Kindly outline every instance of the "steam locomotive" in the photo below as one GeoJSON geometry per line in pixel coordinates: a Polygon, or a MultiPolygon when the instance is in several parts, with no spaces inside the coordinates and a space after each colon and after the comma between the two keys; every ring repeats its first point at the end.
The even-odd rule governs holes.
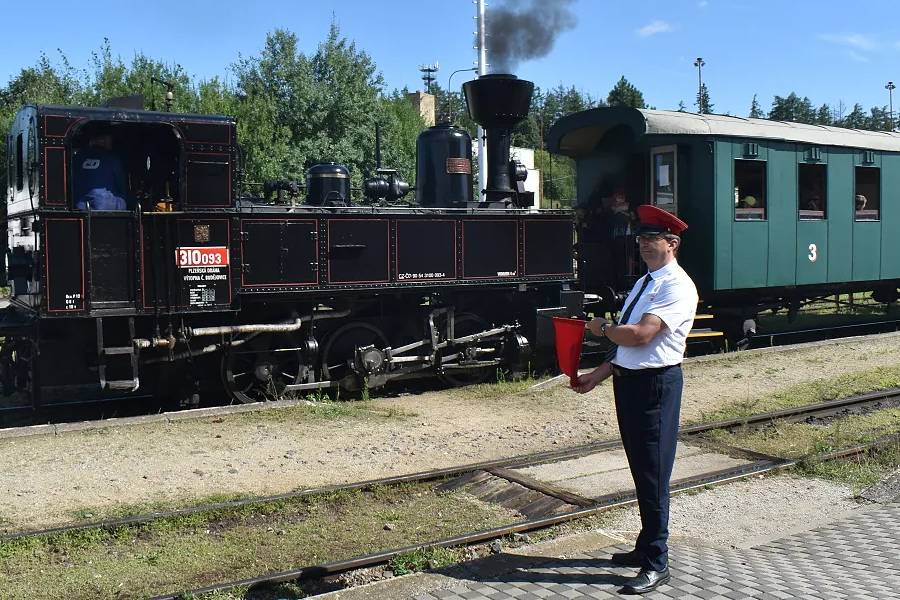
{"type": "Polygon", "coordinates": [[[510,130],[527,115],[533,84],[510,75],[485,75],[463,85],[470,115],[486,129],[489,142],[488,184],[484,200],[473,198],[472,145],[469,133],[444,122],[423,132],[418,139],[416,203],[400,203],[409,188],[393,170],[381,169],[364,183],[365,202],[352,202],[348,170],[327,162],[309,169],[304,187],[295,182],[271,182],[261,197],[242,197],[235,121],[229,117],[155,112],[119,107],[24,106],[14,120],[8,142],[10,160],[7,201],[9,306],[0,312],[0,377],[5,411],[101,401],[126,402],[139,398],[192,404],[218,379],[235,402],[252,402],[323,389],[376,387],[399,379],[435,374],[454,384],[482,380],[502,366],[526,365],[532,352],[553,348],[548,315],[580,313],[583,294],[574,286],[573,247],[574,224],[570,212],[532,209],[521,185],[522,168],[510,160],[510,130]],[[129,196],[126,211],[75,210],[73,168],[88,139],[97,134],[109,134],[128,178],[129,196]],[[305,200],[294,198],[305,187],[305,200]]]}

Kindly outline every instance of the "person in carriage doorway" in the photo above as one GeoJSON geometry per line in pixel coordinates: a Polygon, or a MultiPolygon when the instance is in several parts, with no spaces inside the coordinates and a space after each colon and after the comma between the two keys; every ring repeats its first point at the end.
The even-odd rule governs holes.
{"type": "Polygon", "coordinates": [[[122,211],[127,210],[126,196],[127,188],[123,165],[120,159],[112,150],[112,135],[107,132],[97,132],[89,138],[88,147],[76,152],[74,162],[75,210],[93,210],[122,211]]]}
{"type": "Polygon", "coordinates": [[[640,223],[637,232],[640,254],[649,271],[637,281],[626,300],[618,325],[602,318],[594,318],[585,325],[595,335],[607,337],[613,343],[603,363],[590,373],[580,376],[574,390],[585,394],[612,375],[616,410],[620,433],[635,485],[642,525],[634,550],[612,555],[611,562],[616,565],[640,568],[639,574],[624,585],[621,593],[638,594],[648,592],[669,581],[668,557],[669,485],[675,458],[683,380],[680,366],[696,311],[698,296],[694,283],[676,260],[682,233],[688,225],[675,216],[654,206],[640,205],[637,210],[640,223]]]}

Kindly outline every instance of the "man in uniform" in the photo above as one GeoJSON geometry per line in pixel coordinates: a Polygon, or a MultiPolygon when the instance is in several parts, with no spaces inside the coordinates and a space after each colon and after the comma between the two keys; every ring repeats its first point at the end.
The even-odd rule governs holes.
{"type": "Polygon", "coordinates": [[[695,285],[676,260],[682,233],[688,225],[675,216],[654,206],[642,205],[637,210],[640,223],[637,233],[641,257],[650,271],[637,281],[626,300],[618,325],[598,317],[585,324],[594,335],[607,337],[613,344],[603,363],[593,371],[580,377],[574,390],[585,394],[612,375],[619,430],[635,485],[642,525],[634,550],[613,555],[611,561],[617,565],[641,568],[639,574],[628,581],[621,591],[628,594],[646,593],[669,581],[668,556],[669,485],[675,457],[683,379],[680,366],[697,307],[698,297],[695,285]]]}
{"type": "Polygon", "coordinates": [[[123,166],[118,156],[112,152],[112,136],[104,131],[93,135],[89,140],[88,147],[75,153],[74,168],[75,206],[76,210],[107,210],[122,211],[127,210],[126,200],[127,186],[123,166]]]}

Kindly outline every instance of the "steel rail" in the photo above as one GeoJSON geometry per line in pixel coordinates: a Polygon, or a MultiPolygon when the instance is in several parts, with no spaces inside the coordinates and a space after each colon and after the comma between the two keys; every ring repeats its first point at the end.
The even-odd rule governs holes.
{"type": "MultiPolygon", "coordinates": [[[[0,543],[28,537],[39,537],[91,529],[102,529],[109,530],[124,526],[137,525],[171,518],[299,499],[306,496],[368,489],[405,483],[423,483],[458,476],[475,471],[489,471],[499,469],[515,469],[582,457],[596,452],[621,447],[621,439],[610,439],[564,449],[551,450],[505,458],[350,483],[313,487],[281,494],[240,499],[200,505],[167,511],[159,511],[142,514],[34,530],[17,531],[0,535],[0,543]]],[[[823,402],[763,413],[751,416],[683,427],[679,430],[681,436],[688,437],[715,430],[769,422],[774,420],[813,414],[888,399],[900,398],[900,388],[885,390],[823,402]]]]}
{"type": "MultiPolygon", "coordinates": [[[[831,334],[864,329],[869,328],[878,329],[882,333],[888,332],[892,330],[897,331],[900,326],[900,320],[894,319],[873,321],[830,326],[816,327],[807,329],[789,330],[785,330],[766,333],[758,332],[749,338],[751,349],[754,341],[758,340],[762,341],[768,339],[770,346],[783,345],[774,343],[776,339],[788,338],[792,336],[798,336],[816,334],[831,334]]],[[[837,336],[840,337],[849,337],[847,336],[837,336]]]]}
{"type": "MultiPolygon", "coordinates": [[[[249,587],[325,577],[359,569],[381,565],[400,555],[418,550],[470,545],[500,538],[508,535],[542,529],[577,519],[592,516],[611,509],[637,503],[633,495],[625,494],[599,498],[594,505],[556,515],[526,520],[517,523],[455,536],[427,543],[407,546],[352,558],[289,570],[205,587],[193,590],[155,596],[149,600],[177,600],[240,587],[249,587]]],[[[716,472],[722,483],[771,471],[780,467],[781,463],[772,464],[770,460],[716,472]]],[[[673,482],[672,491],[677,493],[719,483],[710,473],[673,482]]]]}
{"type": "MultiPolygon", "coordinates": [[[[542,529],[581,518],[592,516],[611,509],[635,504],[637,500],[634,493],[609,494],[595,499],[594,505],[552,516],[530,519],[514,524],[451,537],[423,544],[412,545],[362,556],[284,571],[205,587],[187,592],[159,595],[149,600],[174,600],[241,587],[253,588],[264,585],[306,580],[340,574],[346,572],[385,564],[397,556],[419,550],[470,545],[500,538],[508,535],[542,529]]],[[[751,476],[788,469],[804,462],[820,462],[858,455],[900,442],[900,433],[877,439],[869,443],[820,455],[795,459],[765,458],[749,464],[694,476],[675,481],[671,486],[672,493],[681,493],[712,485],[719,485],[751,476]]]]}

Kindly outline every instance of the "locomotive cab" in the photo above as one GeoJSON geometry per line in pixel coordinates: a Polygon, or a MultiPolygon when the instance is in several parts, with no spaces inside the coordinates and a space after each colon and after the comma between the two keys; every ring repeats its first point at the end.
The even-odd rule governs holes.
{"type": "Polygon", "coordinates": [[[91,120],[83,123],[69,139],[73,192],[70,196],[73,209],[78,208],[77,190],[79,186],[78,178],[80,156],[90,148],[91,140],[107,136],[111,140],[109,152],[121,162],[125,184],[125,210],[135,210],[140,202],[140,211],[158,211],[169,212],[180,209],[181,194],[180,183],[181,141],[177,132],[171,125],[154,123],[127,123],[91,120]]]}

